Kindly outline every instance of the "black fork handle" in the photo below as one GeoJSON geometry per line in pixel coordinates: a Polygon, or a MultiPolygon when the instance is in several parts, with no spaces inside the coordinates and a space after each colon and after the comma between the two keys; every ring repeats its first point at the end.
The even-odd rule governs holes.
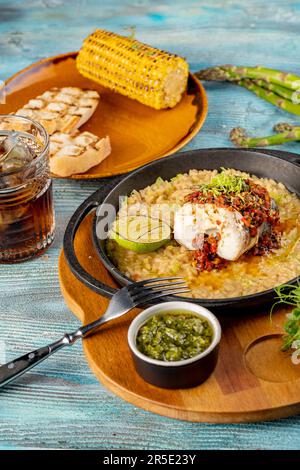
{"type": "Polygon", "coordinates": [[[63,242],[63,247],[66,260],[72,272],[76,277],[79,280],[96,293],[109,297],[111,297],[117,290],[102,283],[87,272],[80,263],[75,252],[74,243],[76,233],[82,221],[92,210],[97,208],[100,203],[92,195],[77,209],[71,218],[66,229],[63,242]]]}

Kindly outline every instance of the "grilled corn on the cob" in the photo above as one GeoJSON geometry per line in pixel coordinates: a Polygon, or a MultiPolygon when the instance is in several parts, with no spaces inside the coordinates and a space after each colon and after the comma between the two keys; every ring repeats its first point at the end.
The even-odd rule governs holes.
{"type": "Polygon", "coordinates": [[[141,43],[136,40],[118,35],[104,30],[97,30],[86,38],[77,58],[77,67],[80,73],[106,87],[156,109],[172,108],[179,102],[187,84],[188,74],[188,63],[182,58],[141,43]]]}

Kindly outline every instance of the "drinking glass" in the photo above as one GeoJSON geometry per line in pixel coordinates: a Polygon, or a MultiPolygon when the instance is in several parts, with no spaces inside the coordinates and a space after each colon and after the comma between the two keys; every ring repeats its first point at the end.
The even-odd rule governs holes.
{"type": "Polygon", "coordinates": [[[52,193],[52,184],[49,167],[49,137],[46,131],[39,123],[24,117],[12,115],[0,115],[0,263],[11,263],[20,262],[34,257],[43,253],[51,244],[54,238],[55,226],[52,193]]]}

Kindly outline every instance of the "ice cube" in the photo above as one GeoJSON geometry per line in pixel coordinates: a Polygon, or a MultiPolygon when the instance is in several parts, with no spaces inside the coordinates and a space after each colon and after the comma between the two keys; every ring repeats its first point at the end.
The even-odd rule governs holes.
{"type": "Polygon", "coordinates": [[[36,155],[30,147],[21,136],[14,132],[4,138],[0,143],[0,171],[5,172],[10,171],[17,170],[21,168],[25,165],[31,162],[36,156],[36,155]]]}

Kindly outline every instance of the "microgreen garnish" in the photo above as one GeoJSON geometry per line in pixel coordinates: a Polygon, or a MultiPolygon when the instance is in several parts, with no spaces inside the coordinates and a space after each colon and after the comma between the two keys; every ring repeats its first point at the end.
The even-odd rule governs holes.
{"type": "Polygon", "coordinates": [[[244,178],[238,175],[232,175],[222,168],[222,172],[213,177],[210,183],[200,185],[200,190],[204,193],[210,192],[217,196],[223,194],[228,194],[233,193],[238,194],[249,190],[249,185],[246,183],[244,178]]]}
{"type": "Polygon", "coordinates": [[[129,31],[130,35],[129,33],[128,39],[134,40],[136,36],[136,26],[131,26],[127,28],[123,28],[127,31],[129,31]]]}
{"type": "Polygon", "coordinates": [[[293,347],[293,343],[296,341],[300,341],[300,282],[294,285],[290,284],[285,284],[278,287],[274,289],[276,293],[275,302],[271,310],[271,315],[275,306],[281,304],[289,305],[294,307],[290,314],[286,317],[288,318],[284,325],[284,330],[286,334],[283,337],[283,344],[281,349],[285,351],[293,347]]]}

